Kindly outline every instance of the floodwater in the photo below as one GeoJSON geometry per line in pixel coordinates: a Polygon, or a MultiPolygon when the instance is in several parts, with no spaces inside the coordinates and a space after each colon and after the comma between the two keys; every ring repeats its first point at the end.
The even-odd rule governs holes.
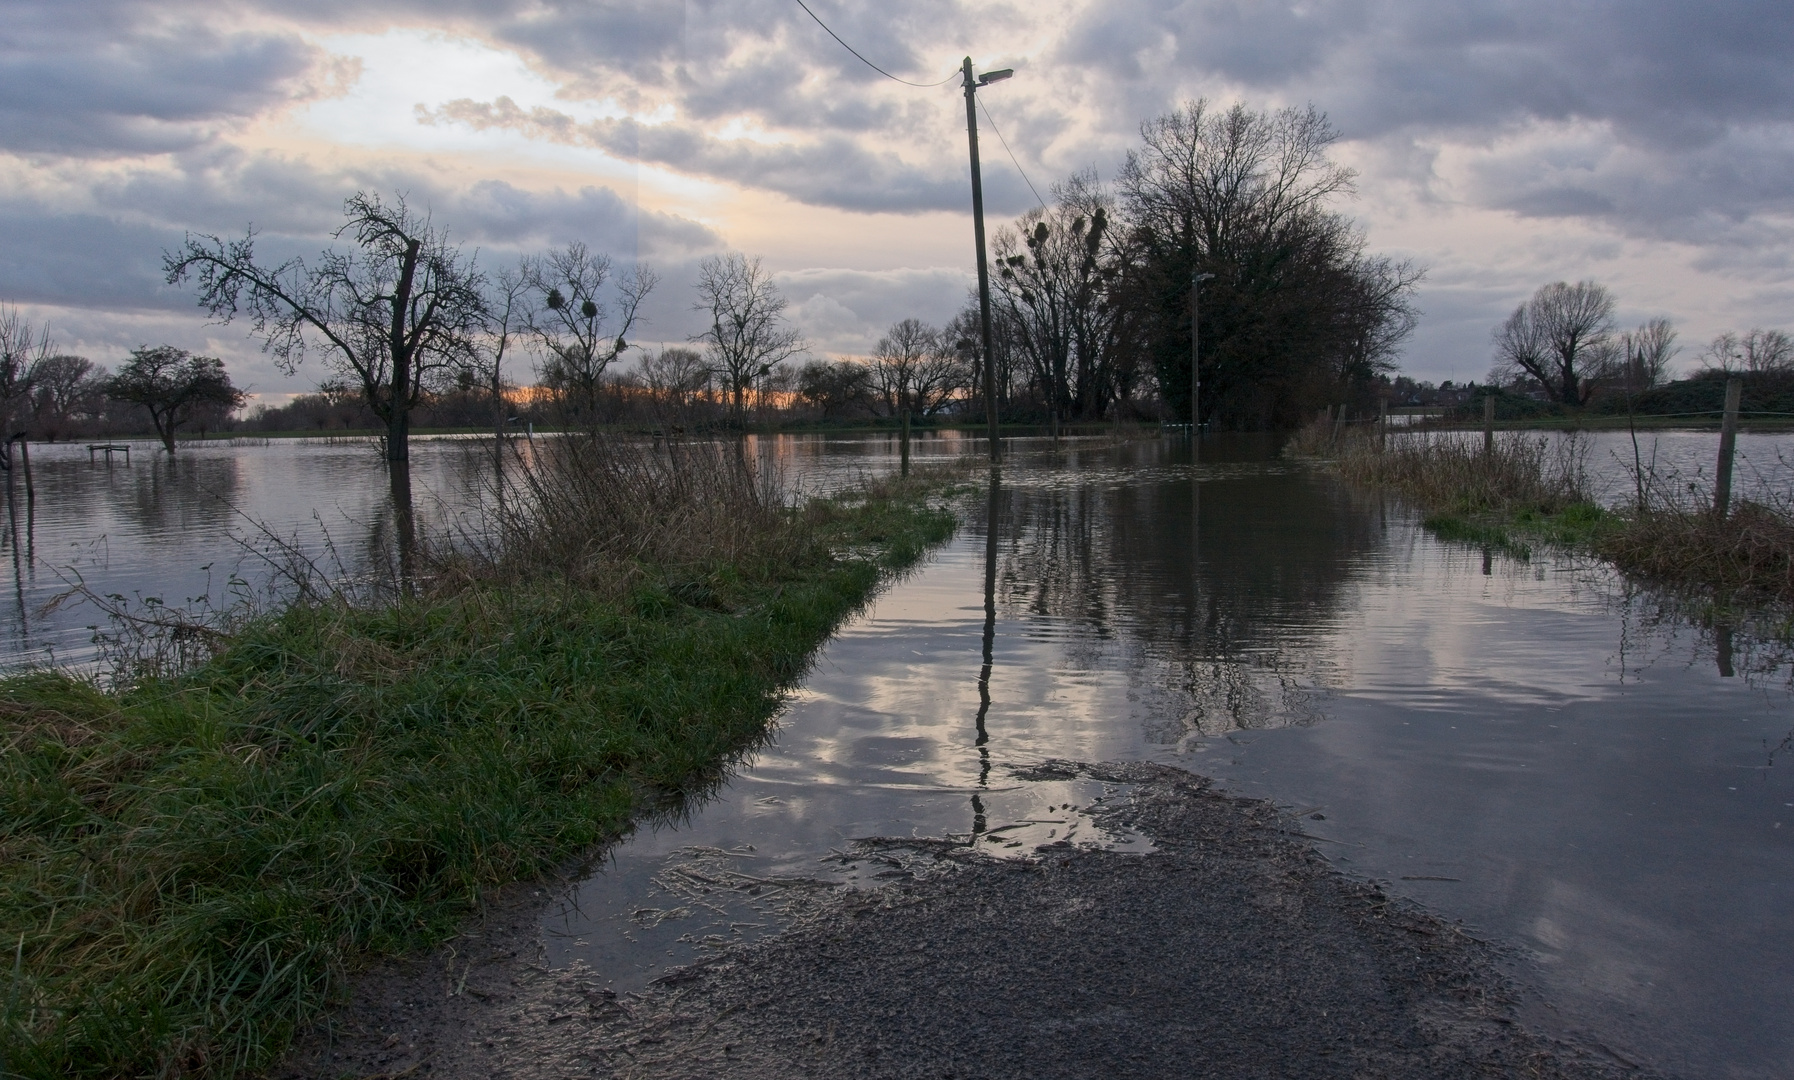
{"type": "MultiPolygon", "coordinates": [[[[625,989],[720,942],[769,933],[807,893],[846,882],[868,886],[911,871],[904,851],[848,853],[850,840],[871,836],[973,837],[998,855],[1061,839],[1141,851],[1144,839],[1101,833],[1078,808],[1116,794],[1093,782],[1018,782],[1011,770],[1047,758],[1166,761],[1296,810],[1329,859],[1511,947],[1521,972],[1542,989],[1534,1021],[1676,1074],[1779,1077],[1794,1054],[1794,936],[1786,931],[1794,900],[1794,671],[1786,654],[1727,627],[1701,627],[1594,566],[1540,556],[1529,563],[1433,540],[1399,504],[1350,489],[1307,467],[1278,460],[1266,441],[1213,439],[1193,465],[1187,441],[1017,443],[998,483],[966,499],[963,529],[917,571],[891,586],[825,646],[767,745],[744,761],[718,793],[621,844],[545,922],[551,964],[582,962],[625,989]]],[[[341,553],[376,539],[386,484],[368,447],[274,445],[198,451],[176,466],[95,464],[38,450],[38,510],[6,632],[12,661],[80,655],[81,616],[33,614],[70,553],[95,591],[185,596],[240,558],[244,514],[319,550],[317,512],[341,553]]],[[[760,447],[795,486],[814,490],[892,467],[890,440],[791,438],[760,447]]],[[[476,491],[486,460],[474,446],[420,445],[417,483],[450,505],[476,491]]],[[[1697,470],[1711,433],[1666,433],[1658,442],[1697,470]]],[[[1596,438],[1589,469],[1629,486],[1602,458],[1632,457],[1623,435],[1596,438]]],[[[1746,459],[1773,464],[1785,438],[1744,437],[1746,459]]],[[[974,439],[925,439],[919,455],[977,452],[974,439]]],[[[1766,467],[1739,479],[1772,495],[1783,481],[1766,467]]]]}

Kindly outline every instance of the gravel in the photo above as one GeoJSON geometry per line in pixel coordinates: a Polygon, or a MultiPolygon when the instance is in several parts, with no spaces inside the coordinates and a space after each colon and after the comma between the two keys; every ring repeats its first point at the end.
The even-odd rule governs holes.
{"type": "Polygon", "coordinates": [[[1004,860],[952,841],[884,840],[868,848],[907,848],[917,872],[876,890],[835,890],[803,899],[788,931],[669,973],[640,994],[612,995],[589,970],[543,968],[538,925],[548,887],[522,886],[497,899],[486,918],[436,955],[380,966],[359,980],[353,1000],[300,1041],[281,1074],[288,1077],[920,1077],[1061,1078],[1110,1077],[1633,1077],[1654,1075],[1611,1056],[1549,1039],[1516,1020],[1525,988],[1503,975],[1498,948],[1329,865],[1293,819],[1265,802],[1225,795],[1194,774],[1163,766],[1049,762],[1018,773],[1021,780],[1090,778],[1126,786],[1126,797],[1088,809],[1103,825],[1151,839],[1147,854],[1057,844],[1004,860]]]}

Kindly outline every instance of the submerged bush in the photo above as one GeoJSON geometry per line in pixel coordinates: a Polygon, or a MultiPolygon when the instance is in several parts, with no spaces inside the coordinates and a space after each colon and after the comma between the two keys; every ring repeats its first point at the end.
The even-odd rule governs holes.
{"type": "Polygon", "coordinates": [[[1396,490],[1427,513],[1426,525],[1441,537],[1525,551],[1525,537],[1588,551],[1641,578],[1672,586],[1696,586],[1730,598],[1794,602],[1794,500],[1735,500],[1725,515],[1714,512],[1711,492],[1694,485],[1680,487],[1643,464],[1633,486],[1637,496],[1615,510],[1598,506],[1586,489],[1583,442],[1575,436],[1498,435],[1490,452],[1484,451],[1480,437],[1464,433],[1417,433],[1390,437],[1383,451],[1367,436],[1350,437],[1333,450],[1338,470],[1349,480],[1396,490]]]}

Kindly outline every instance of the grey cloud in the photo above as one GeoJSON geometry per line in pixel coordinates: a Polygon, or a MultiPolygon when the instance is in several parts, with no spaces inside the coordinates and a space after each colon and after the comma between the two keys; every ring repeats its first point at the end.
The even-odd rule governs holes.
{"type": "MultiPolygon", "coordinates": [[[[811,355],[862,355],[869,352],[879,336],[896,320],[913,316],[938,325],[953,317],[975,280],[968,270],[934,267],[871,271],[836,268],[814,268],[776,272],[774,282],[788,304],[786,315],[805,337],[811,355]]],[[[693,308],[697,259],[656,263],[664,282],[643,308],[648,320],[640,339],[644,342],[683,343],[706,328],[707,318],[693,308]]]]}
{"type": "Polygon", "coordinates": [[[160,19],[140,5],[93,6],[15,4],[8,7],[8,32],[0,41],[0,148],[17,152],[80,155],[155,153],[187,148],[206,141],[218,125],[254,117],[269,109],[315,93],[332,72],[320,69],[323,53],[289,31],[222,33],[201,21],[160,19]]]}
{"type": "Polygon", "coordinates": [[[1739,126],[1707,144],[1673,153],[1654,146],[1628,146],[1604,126],[1573,132],[1555,144],[1546,136],[1491,152],[1471,166],[1469,195],[1484,205],[1506,208],[1528,217],[1581,217],[1605,222],[1627,234],[1723,248],[1785,247],[1791,237],[1787,215],[1794,206],[1794,128],[1768,125],[1739,126]]]}
{"type": "MultiPolygon", "coordinates": [[[[778,192],[808,203],[865,211],[961,210],[969,199],[969,185],[962,172],[911,164],[892,152],[870,150],[844,135],[823,135],[803,144],[771,144],[744,139],[722,140],[689,123],[644,124],[633,119],[601,119],[583,123],[564,112],[540,106],[525,110],[506,96],[489,103],[460,98],[432,110],[419,110],[422,123],[461,123],[476,130],[503,129],[562,143],[593,146],[622,159],[666,165],[683,172],[778,192]]],[[[1018,182],[998,173],[991,178],[987,195],[997,207],[1027,205],[1018,182]]]]}
{"type": "Polygon", "coordinates": [[[1600,216],[1611,213],[1615,208],[1612,199],[1586,188],[1571,186],[1556,186],[1531,190],[1507,199],[1503,205],[1527,216],[1546,217],[1600,216]]]}
{"type": "Polygon", "coordinates": [[[825,268],[780,273],[774,280],[792,304],[790,316],[810,339],[814,351],[865,355],[889,326],[902,318],[914,317],[939,326],[957,313],[975,279],[968,271],[944,268],[904,268],[885,271],[866,271],[825,268]]]}
{"type": "Polygon", "coordinates": [[[162,284],[161,252],[177,247],[187,231],[231,236],[255,225],[259,252],[270,258],[312,255],[331,242],[330,233],[340,224],[343,199],[358,189],[404,194],[466,247],[480,249],[483,263],[506,262],[518,255],[580,238],[624,261],[683,257],[720,246],[720,239],[705,226],[670,214],[642,213],[611,189],[591,186],[574,191],[528,191],[493,179],[453,188],[434,176],[395,169],[377,172],[320,170],[293,159],[232,151],[193,155],[180,170],[143,169],[103,175],[83,189],[66,190],[58,203],[25,196],[0,197],[0,234],[9,237],[7,258],[0,261],[0,297],[23,302],[85,307],[106,311],[193,310],[190,292],[162,284]]]}
{"type": "Polygon", "coordinates": [[[1304,92],[1346,122],[1351,136],[1370,136],[1408,126],[1494,125],[1527,118],[1611,120],[1635,137],[1681,143],[1711,138],[1733,122],[1784,118],[1794,95],[1794,73],[1787,62],[1794,47],[1794,24],[1782,4],[1759,0],[1718,6],[1683,0],[1613,0],[1580,4],[1527,0],[1497,6],[1412,0],[1320,0],[1299,5],[1184,2],[1180,0],[1119,0],[1092,7],[1066,33],[1059,57],[1130,81],[1218,75],[1261,92],[1304,92]]]}
{"type": "MultiPolygon", "coordinates": [[[[1580,126],[1599,131],[1600,175],[1578,176],[1523,146],[1509,160],[1480,169],[1475,199],[1528,216],[1571,216],[1601,220],[1627,233],[1703,241],[1716,223],[1794,206],[1794,173],[1781,166],[1794,134],[1794,24],[1783,5],[1759,1],[1717,6],[1682,0],[1612,0],[1581,4],[1528,0],[1496,5],[1390,0],[1324,0],[1300,5],[1121,0],[1091,7],[1069,28],[1053,58],[1062,64],[1106,75],[1117,88],[1110,100],[1138,110],[1179,87],[1199,87],[1220,78],[1266,100],[1312,101],[1329,112],[1349,139],[1385,143],[1392,154],[1419,141],[1493,147],[1541,128],[1580,126]]],[[[1129,121],[1109,106],[1114,125],[1129,121]]]]}

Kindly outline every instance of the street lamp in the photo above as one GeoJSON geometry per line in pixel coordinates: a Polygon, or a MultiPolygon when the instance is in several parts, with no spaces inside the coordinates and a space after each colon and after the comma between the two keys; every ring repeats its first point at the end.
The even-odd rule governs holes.
{"type": "Polygon", "coordinates": [[[1000,449],[994,369],[995,365],[990,310],[990,297],[977,134],[975,93],[978,88],[1010,78],[1013,74],[1013,69],[1001,69],[974,76],[972,62],[969,56],[963,60],[962,69],[968,128],[976,254],[984,364],[984,385],[991,460],[994,465],[1000,461],[1000,449]]]}
{"type": "Polygon", "coordinates": [[[1201,283],[1214,277],[1213,273],[1192,273],[1192,393],[1191,414],[1192,418],[1191,433],[1193,441],[1198,435],[1200,430],[1199,402],[1200,394],[1199,343],[1199,323],[1198,296],[1201,283]]]}

